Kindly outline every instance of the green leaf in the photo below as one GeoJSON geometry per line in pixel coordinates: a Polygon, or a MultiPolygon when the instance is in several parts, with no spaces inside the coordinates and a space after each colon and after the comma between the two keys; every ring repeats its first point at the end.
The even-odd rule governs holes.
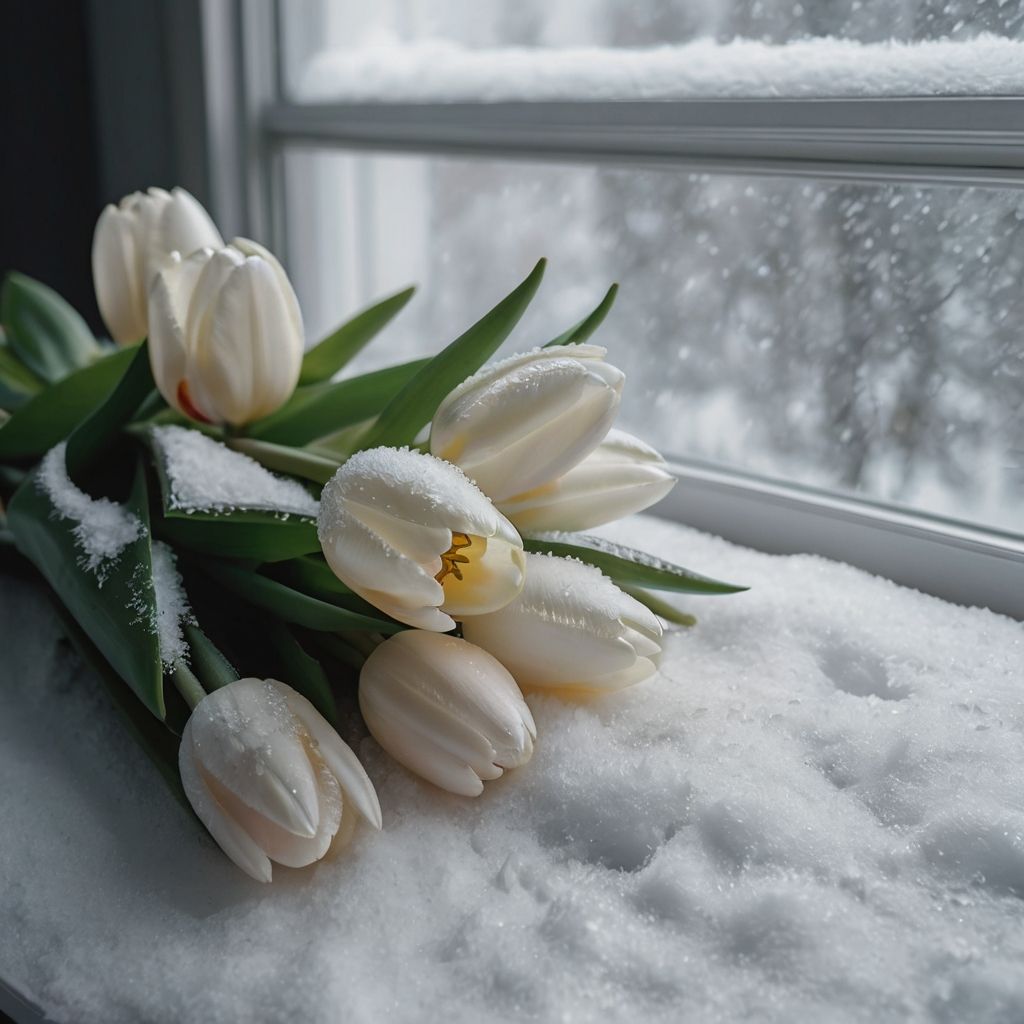
{"type": "Polygon", "coordinates": [[[545,345],[545,348],[566,345],[581,344],[588,340],[603,322],[614,303],[619,287],[616,283],[611,285],[604,297],[595,309],[586,317],[578,323],[545,345]]]}
{"type": "Polygon", "coordinates": [[[0,429],[0,460],[37,459],[69,434],[114,388],[136,354],[135,347],[117,351],[80,370],[76,371],[35,396],[15,413],[0,429]]]}
{"type": "Polygon", "coordinates": [[[339,460],[333,459],[297,448],[249,438],[227,438],[226,443],[229,447],[250,457],[266,468],[322,484],[326,483],[337,471],[341,464],[339,460]]]}
{"type": "Polygon", "coordinates": [[[145,473],[140,461],[126,509],[141,521],[140,535],[106,565],[104,579],[81,564],[82,552],[73,533],[77,522],[63,518],[32,473],[17,491],[8,508],[8,523],[20,551],[36,566],[104,657],[150,711],[163,720],[165,713],[161,662],[155,625],[156,611],[153,585],[145,473]]]}
{"type": "Polygon", "coordinates": [[[683,612],[672,605],[641,588],[622,585],[621,589],[644,605],[658,616],[680,626],[691,627],[697,624],[697,618],[691,614],[683,612]]]}
{"type": "Polygon", "coordinates": [[[184,634],[190,650],[192,669],[208,692],[219,688],[239,679],[239,673],[199,626],[193,622],[184,624],[184,634]]]}
{"type": "Polygon", "coordinates": [[[319,631],[334,632],[345,630],[367,630],[384,633],[394,633],[406,627],[387,619],[371,617],[352,612],[301,593],[256,572],[207,559],[198,567],[219,584],[248,603],[272,613],[284,621],[319,631]]]}
{"type": "Polygon", "coordinates": [[[321,664],[302,647],[288,628],[271,616],[262,623],[264,634],[281,664],[282,680],[308,699],[331,723],[337,723],[337,709],[327,676],[321,664]]]}
{"type": "Polygon", "coordinates": [[[73,371],[89,364],[100,354],[100,348],[82,317],[54,291],[40,282],[21,274],[11,272],[6,279],[0,292],[0,314],[12,348],[24,364],[45,381],[54,383],[73,371]]]}
{"type": "Polygon", "coordinates": [[[122,377],[103,403],[96,408],[71,434],[67,442],[66,459],[69,475],[76,481],[86,472],[96,458],[107,449],[112,439],[129,420],[142,403],[154,390],[155,386],[151,371],[148,350],[148,343],[144,341],[135,351],[131,362],[122,377]]]}
{"type": "Polygon", "coordinates": [[[371,604],[351,591],[333,572],[322,558],[305,556],[265,567],[267,574],[288,586],[323,601],[372,617],[381,614],[371,604]]]}
{"type": "Polygon", "coordinates": [[[420,359],[332,383],[298,388],[288,403],[275,413],[249,426],[246,431],[247,436],[276,443],[296,446],[303,445],[348,426],[377,416],[406,384],[429,363],[430,359],[420,359]]]}
{"type": "Polygon", "coordinates": [[[339,371],[395,317],[413,296],[416,287],[410,287],[367,308],[345,323],[307,352],[303,360],[299,383],[305,385],[329,380],[339,371]]]}
{"type": "Polygon", "coordinates": [[[573,535],[573,542],[541,536],[524,539],[524,547],[529,552],[571,557],[595,566],[619,585],[708,595],[738,593],[749,588],[715,580],[643,552],[597,537],[586,535],[573,535]]]}
{"type": "Polygon", "coordinates": [[[188,514],[165,510],[165,514],[154,525],[155,534],[173,544],[200,553],[259,562],[276,562],[319,551],[320,547],[315,520],[302,517],[279,518],[273,513],[256,510],[236,510],[218,515],[203,513],[188,514]]]}
{"type": "MultiPolygon", "coordinates": [[[[23,364],[5,340],[0,346],[0,407],[10,410],[20,408],[34,395],[40,392],[45,385],[36,375],[23,364]]],[[[5,337],[0,330],[0,338],[5,337]]]]}
{"type": "Polygon", "coordinates": [[[523,282],[487,314],[430,361],[389,403],[363,441],[362,447],[399,446],[412,443],[420,429],[430,421],[441,402],[454,388],[481,367],[506,339],[522,316],[536,292],[544,273],[546,261],[542,258],[523,282]]]}
{"type": "MultiPolygon", "coordinates": [[[[173,544],[200,553],[259,562],[274,562],[321,551],[316,522],[312,517],[259,509],[235,509],[221,512],[211,511],[192,511],[173,507],[172,490],[162,458],[157,450],[153,459],[161,492],[162,513],[154,523],[154,533],[173,544]]],[[[152,449],[151,433],[145,429],[140,434],[141,439],[152,449]]]]}

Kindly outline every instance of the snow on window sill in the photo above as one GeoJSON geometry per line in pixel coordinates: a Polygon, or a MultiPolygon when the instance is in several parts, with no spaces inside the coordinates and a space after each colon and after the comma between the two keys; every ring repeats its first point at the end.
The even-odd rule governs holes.
{"type": "Polygon", "coordinates": [[[740,39],[722,45],[708,39],[685,44],[642,49],[581,48],[501,48],[476,50],[445,40],[376,44],[365,48],[324,50],[311,61],[296,98],[305,102],[471,102],[582,100],[662,100],[692,98],[842,97],[1019,95],[1024,93],[1024,42],[988,35],[965,41],[940,40],[916,43],[864,43],[830,38],[811,39],[780,45],[740,39]]]}

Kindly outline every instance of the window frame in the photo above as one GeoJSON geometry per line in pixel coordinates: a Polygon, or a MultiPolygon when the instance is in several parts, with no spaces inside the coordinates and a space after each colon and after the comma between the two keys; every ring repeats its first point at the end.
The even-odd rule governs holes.
{"type": "MultiPolygon", "coordinates": [[[[280,0],[200,0],[203,26],[211,200],[219,221],[285,252],[282,154],[291,146],[555,161],[560,163],[661,165],[706,172],[872,183],[908,183],[989,188],[1024,188],[1024,96],[931,97],[462,103],[295,103],[284,96],[279,33],[283,11],[280,0]]],[[[978,605],[1024,620],[1024,534],[1016,535],[861,497],[843,495],[690,459],[672,463],[680,483],[657,510],[660,515],[768,552],[823,554],[961,604],[978,605]]]]}

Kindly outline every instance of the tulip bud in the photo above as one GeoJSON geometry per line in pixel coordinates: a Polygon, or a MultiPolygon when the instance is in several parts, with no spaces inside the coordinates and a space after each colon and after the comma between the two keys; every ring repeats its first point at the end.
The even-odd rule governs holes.
{"type": "Polygon", "coordinates": [[[204,249],[183,258],[176,254],[154,279],[150,294],[149,348],[152,371],[159,390],[168,403],[195,420],[240,426],[271,414],[291,396],[298,381],[304,350],[303,326],[297,299],[283,268],[269,251],[251,241],[236,238],[231,245],[218,250],[204,249]]]}
{"type": "Polygon", "coordinates": [[[654,504],[667,494],[676,483],[666,463],[657,451],[632,435],[613,428],[595,450],[565,475],[540,488],[498,503],[499,508],[522,533],[587,530],[638,512],[654,504]]]}
{"type": "Polygon", "coordinates": [[[583,344],[539,349],[487,366],[457,387],[442,401],[431,424],[430,452],[461,467],[493,501],[500,502],[543,485],[566,473],[598,445],[612,424],[619,405],[624,374],[604,361],[605,348],[583,344]]]}
{"type": "Polygon", "coordinates": [[[113,339],[120,344],[134,343],[148,335],[148,290],[154,276],[173,252],[189,253],[204,247],[220,248],[224,243],[217,229],[203,207],[184,189],[176,188],[170,193],[158,188],[150,188],[146,193],[136,192],[122,199],[118,206],[108,205],[97,220],[92,247],[92,267],[98,306],[113,339]]]}
{"type": "Polygon", "coordinates": [[[487,652],[456,637],[414,630],[391,636],[369,656],[360,674],[359,705],[371,734],[390,755],[406,767],[441,788],[464,796],[477,796],[483,791],[483,781],[500,777],[504,770],[521,766],[531,759],[536,732],[533,717],[510,673],[487,652]]]}
{"type": "Polygon", "coordinates": [[[397,620],[423,629],[445,632],[455,627],[455,618],[494,611],[511,601],[523,587],[524,545],[515,529],[457,467],[419,451],[378,447],[352,455],[323,488],[319,516],[319,538],[327,561],[336,575],[356,593],[397,620]]]}
{"type": "Polygon", "coordinates": [[[572,559],[536,554],[527,554],[526,583],[518,598],[497,612],[466,619],[462,631],[466,639],[494,655],[512,673],[522,687],[548,689],[571,693],[598,693],[621,689],[646,679],[655,672],[660,649],[661,625],[650,609],[620,590],[596,568],[572,559]]]}
{"type": "Polygon", "coordinates": [[[179,750],[179,769],[184,790],[196,813],[223,851],[250,876],[265,883],[271,880],[271,860],[289,867],[303,867],[323,857],[344,820],[358,812],[376,828],[381,828],[381,812],[374,788],[356,757],[309,701],[279,681],[245,678],[214,691],[200,701],[186,724],[179,750]]]}

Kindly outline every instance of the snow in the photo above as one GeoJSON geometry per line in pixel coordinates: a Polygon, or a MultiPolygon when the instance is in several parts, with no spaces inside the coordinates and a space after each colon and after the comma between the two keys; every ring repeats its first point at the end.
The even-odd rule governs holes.
{"type": "Polygon", "coordinates": [[[161,661],[169,671],[179,661],[187,658],[189,650],[183,631],[183,624],[193,620],[181,576],[177,569],[174,550],[162,542],[153,542],[152,547],[152,569],[156,608],[156,625],[161,661]]]}
{"type": "Polygon", "coordinates": [[[228,447],[196,430],[175,426],[164,426],[153,429],[153,437],[157,453],[162,459],[170,488],[170,504],[172,508],[185,511],[226,512],[236,509],[255,509],[308,516],[317,516],[318,503],[301,484],[270,472],[253,459],[228,447]]]}
{"type": "Polygon", "coordinates": [[[991,1022],[1024,1019],[1024,744],[1024,629],[984,610],[960,608],[815,556],[765,556],[654,518],[640,517],[602,532],[711,575],[752,585],[748,594],[677,600],[701,619],[697,628],[666,632],[662,676],[652,681],[581,705],[531,695],[539,738],[532,762],[488,784],[479,800],[448,797],[413,779],[349,724],[343,731],[365,763],[382,800],[384,832],[361,828],[350,847],[309,870],[278,869],[269,888],[248,880],[169,796],[124,731],[100,688],[71,654],[41,594],[9,579],[0,598],[0,637],[8,664],[0,699],[0,921],[0,975],[57,1019],[92,1022],[478,1020],[666,1021],[991,1022]]]}
{"type": "Polygon", "coordinates": [[[65,460],[66,442],[61,442],[49,451],[41,461],[38,474],[38,485],[48,497],[58,515],[75,523],[72,533],[81,552],[80,565],[95,574],[101,586],[121,551],[141,535],[143,527],[139,519],[122,506],[106,498],[95,499],[78,488],[68,476],[65,460]]]}
{"type": "Polygon", "coordinates": [[[300,98],[306,101],[475,102],[558,100],[633,100],[714,97],[824,97],[954,95],[1019,95],[1024,88],[1024,42],[984,34],[968,41],[938,40],[910,43],[899,42],[867,43],[831,38],[808,39],[779,45],[744,38],[721,44],[710,39],[642,49],[585,47],[571,48],[469,48],[451,41],[430,39],[408,44],[386,40],[360,48],[324,50],[312,60],[300,85],[300,98]]]}

